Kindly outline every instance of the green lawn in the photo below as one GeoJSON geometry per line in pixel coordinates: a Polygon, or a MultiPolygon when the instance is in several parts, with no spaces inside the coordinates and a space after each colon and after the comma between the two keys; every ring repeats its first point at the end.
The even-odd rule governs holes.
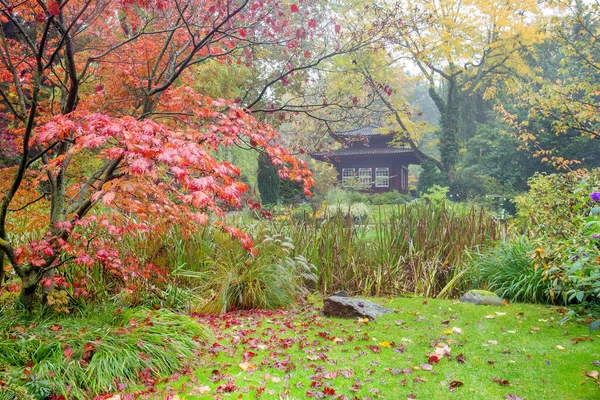
{"type": "Polygon", "coordinates": [[[590,336],[587,324],[574,322],[559,326],[562,316],[560,308],[523,304],[516,304],[505,307],[478,306],[451,301],[415,298],[378,301],[396,311],[375,321],[342,320],[323,317],[317,305],[308,304],[293,311],[231,313],[224,316],[198,316],[199,322],[212,328],[216,338],[201,355],[199,368],[194,372],[174,378],[160,388],[161,393],[173,393],[182,398],[255,398],[259,392],[262,398],[371,398],[394,399],[414,398],[431,399],[600,399],[600,387],[594,377],[600,369],[600,329],[590,336]],[[441,359],[435,364],[436,345],[441,359]]]}

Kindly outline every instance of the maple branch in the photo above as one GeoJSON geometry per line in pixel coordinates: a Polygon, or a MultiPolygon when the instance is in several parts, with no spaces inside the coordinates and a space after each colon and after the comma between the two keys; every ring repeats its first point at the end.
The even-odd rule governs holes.
{"type": "Polygon", "coordinates": [[[38,94],[39,90],[41,74],[39,70],[34,78],[33,93],[32,92],[31,106],[27,122],[23,136],[23,146],[22,155],[19,166],[9,190],[9,191],[4,194],[0,208],[0,238],[7,240],[6,229],[6,219],[9,206],[24,178],[27,167],[29,148],[29,142],[33,129],[37,110],[38,94]]]}
{"type": "MultiPolygon", "coordinates": [[[[105,166],[106,172],[104,173],[104,177],[95,191],[95,193],[100,192],[105,184],[111,180],[117,178],[113,174],[116,170],[119,164],[123,160],[123,156],[106,163],[105,166]]],[[[72,219],[81,219],[93,206],[98,200],[93,201],[90,199],[94,196],[90,196],[77,207],[75,207],[75,215],[72,219]]],[[[88,191],[91,186],[92,179],[87,182],[91,184],[87,188],[88,191]]],[[[95,181],[96,179],[92,180],[95,181]]]]}
{"type": "MultiPolygon", "coordinates": [[[[56,48],[50,57],[45,67],[46,68],[53,64],[54,59],[59,53],[62,47],[65,42],[66,37],[75,25],[76,23],[82,16],[89,6],[91,2],[86,2],[85,5],[73,19],[71,23],[67,29],[62,33],[61,38],[56,48]]],[[[64,2],[61,6],[61,11],[64,6],[68,2],[64,2]]]]}
{"type": "Polygon", "coordinates": [[[54,148],[59,142],[56,142],[46,148],[28,161],[26,166],[28,168],[34,163],[45,156],[48,152],[54,148]]]}
{"type": "Polygon", "coordinates": [[[24,116],[23,116],[17,111],[9,100],[4,91],[0,86],[0,94],[4,100],[5,103],[9,108],[14,116],[22,122],[24,122],[25,118],[24,116]]]}
{"type": "MultiPolygon", "coordinates": [[[[226,17],[218,24],[211,29],[205,36],[190,52],[182,61],[178,63],[172,75],[161,85],[156,87],[147,93],[147,96],[153,96],[164,91],[165,90],[170,87],[189,65],[195,55],[205,44],[209,42],[214,35],[229,21],[244,9],[250,1],[248,0],[244,0],[242,4],[233,11],[228,13],[226,17]]],[[[146,112],[150,110],[143,110],[146,112]]]]}
{"type": "MultiPolygon", "coordinates": [[[[264,85],[261,91],[254,101],[246,107],[251,110],[264,96],[270,87],[284,78],[296,72],[313,68],[317,66],[322,62],[328,59],[350,51],[349,50],[345,52],[335,52],[327,54],[321,57],[306,65],[289,69],[288,71],[282,74],[268,82],[264,85]]],[[[357,51],[360,47],[356,48],[357,51]]]]}
{"type": "Polygon", "coordinates": [[[29,202],[23,206],[17,209],[10,209],[9,207],[8,211],[12,212],[16,212],[20,211],[37,202],[41,200],[46,197],[46,194],[44,193],[38,198],[29,202]]]}

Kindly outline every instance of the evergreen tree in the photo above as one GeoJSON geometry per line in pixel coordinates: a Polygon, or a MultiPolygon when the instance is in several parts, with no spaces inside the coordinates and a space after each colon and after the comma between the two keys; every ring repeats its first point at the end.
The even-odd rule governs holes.
{"type": "Polygon", "coordinates": [[[274,205],[278,203],[280,191],[280,179],[277,168],[273,165],[267,155],[261,153],[258,158],[258,163],[257,184],[263,205],[274,205]]]}

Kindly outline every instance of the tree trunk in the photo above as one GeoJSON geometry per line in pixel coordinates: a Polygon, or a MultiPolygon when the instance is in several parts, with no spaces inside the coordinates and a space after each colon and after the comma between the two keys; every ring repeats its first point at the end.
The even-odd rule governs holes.
{"type": "Polygon", "coordinates": [[[24,309],[28,311],[32,310],[35,300],[35,296],[39,281],[36,277],[31,277],[27,278],[22,278],[22,288],[20,294],[19,301],[24,309]]]}

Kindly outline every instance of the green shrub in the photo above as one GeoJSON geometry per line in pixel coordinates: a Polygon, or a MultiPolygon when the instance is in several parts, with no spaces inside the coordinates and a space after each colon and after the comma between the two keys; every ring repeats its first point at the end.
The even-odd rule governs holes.
{"type": "Polygon", "coordinates": [[[543,270],[536,267],[531,257],[534,252],[534,246],[525,236],[509,241],[500,243],[497,247],[491,248],[488,252],[476,253],[470,266],[471,273],[476,287],[483,287],[498,294],[502,297],[509,299],[513,302],[526,302],[545,303],[553,301],[548,293],[553,284],[544,277],[543,270]]]}
{"type": "Polygon", "coordinates": [[[338,214],[351,218],[353,222],[358,223],[364,223],[368,220],[370,211],[369,207],[363,203],[355,203],[350,205],[344,204],[339,204],[329,205],[327,208],[327,215],[332,216],[338,214]]]}
{"type": "Polygon", "coordinates": [[[6,309],[0,322],[0,367],[3,371],[5,384],[0,386],[0,399],[45,399],[51,394],[68,398],[91,398],[104,393],[121,391],[125,387],[142,384],[144,378],[151,379],[168,376],[181,368],[184,359],[192,359],[199,346],[198,340],[207,339],[209,335],[197,322],[185,315],[178,315],[166,310],[121,310],[114,308],[88,309],[80,316],[48,317],[24,315],[15,311],[7,316],[6,309]]]}
{"type": "Polygon", "coordinates": [[[564,174],[536,175],[529,180],[530,192],[516,199],[519,215],[517,220],[525,231],[529,232],[535,247],[534,257],[537,267],[543,271],[544,275],[552,284],[549,293],[556,302],[560,301],[568,303],[577,302],[596,301],[600,296],[600,249],[596,235],[600,234],[600,210],[589,194],[600,189],[600,169],[589,171],[583,169],[564,174]]]}
{"type": "Polygon", "coordinates": [[[399,193],[397,190],[394,190],[383,193],[370,195],[370,204],[377,205],[401,204],[410,201],[410,197],[411,196],[399,193]]]}
{"type": "Polygon", "coordinates": [[[205,252],[198,261],[198,265],[188,265],[176,272],[178,276],[193,278],[196,282],[198,291],[208,297],[207,303],[199,310],[208,313],[223,313],[232,309],[273,309],[290,307],[302,296],[307,293],[305,284],[316,281],[315,267],[299,255],[293,256],[294,245],[286,238],[277,234],[271,236],[263,235],[255,247],[258,252],[255,256],[249,254],[238,241],[223,233],[214,230],[208,242],[204,242],[205,252]]]}
{"type": "Polygon", "coordinates": [[[311,217],[313,213],[313,211],[312,206],[308,203],[302,203],[292,210],[292,217],[295,219],[307,219],[311,217]]]}
{"type": "Polygon", "coordinates": [[[342,205],[340,204],[350,205],[356,203],[366,203],[369,199],[369,195],[355,190],[345,190],[338,188],[333,188],[327,192],[325,200],[327,204],[332,205],[342,205]]]}

